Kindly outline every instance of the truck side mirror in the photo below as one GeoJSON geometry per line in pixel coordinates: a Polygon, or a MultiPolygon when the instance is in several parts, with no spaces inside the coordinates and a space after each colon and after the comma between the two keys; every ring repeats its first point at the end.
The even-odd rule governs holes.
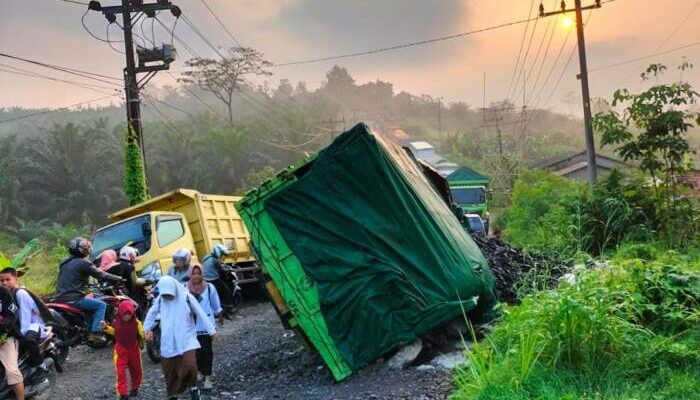
{"type": "Polygon", "coordinates": [[[142,234],[146,237],[151,236],[152,234],[151,224],[149,222],[145,222],[141,224],[142,234]]]}

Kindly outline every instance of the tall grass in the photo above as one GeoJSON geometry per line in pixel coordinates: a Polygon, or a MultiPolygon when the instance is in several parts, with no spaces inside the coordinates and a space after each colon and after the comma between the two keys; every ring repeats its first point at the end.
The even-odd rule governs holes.
{"type": "Polygon", "coordinates": [[[697,306],[700,293],[700,264],[681,255],[663,252],[650,261],[615,258],[610,268],[579,272],[574,283],[562,283],[556,290],[539,292],[526,296],[519,306],[505,307],[502,319],[496,328],[485,340],[473,346],[468,355],[468,364],[456,373],[457,392],[453,396],[457,399],[608,399],[679,399],[690,398],[700,392],[700,379],[696,371],[700,371],[700,313],[697,306]]]}

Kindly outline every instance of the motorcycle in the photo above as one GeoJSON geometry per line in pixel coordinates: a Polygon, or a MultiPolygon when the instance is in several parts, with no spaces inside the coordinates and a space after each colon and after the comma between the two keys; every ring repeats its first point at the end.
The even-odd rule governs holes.
{"type": "Polygon", "coordinates": [[[226,266],[219,271],[219,276],[221,280],[228,288],[232,295],[233,303],[231,304],[223,304],[224,312],[223,310],[224,316],[229,318],[236,311],[243,300],[242,291],[237,273],[233,267],[229,266],[226,266]]]}
{"type": "MultiPolygon", "coordinates": [[[[52,399],[55,390],[58,372],[63,372],[62,364],[59,360],[58,354],[58,350],[55,344],[56,338],[55,334],[50,329],[48,336],[39,344],[40,351],[48,370],[45,376],[39,379],[32,373],[32,369],[29,365],[28,356],[25,352],[20,353],[18,362],[20,370],[24,378],[25,388],[25,397],[37,400],[45,400],[52,399]]],[[[11,387],[7,385],[4,368],[0,367],[0,399],[14,399],[14,393],[11,387]]]]}
{"type": "MultiPolygon", "coordinates": [[[[56,336],[56,346],[58,349],[58,360],[63,364],[68,356],[70,348],[83,344],[96,348],[104,347],[107,344],[96,344],[88,341],[92,317],[90,313],[66,303],[52,303],[47,304],[53,318],[52,322],[48,324],[53,330],[56,336]]],[[[96,298],[108,304],[105,315],[105,321],[111,321],[118,306],[122,301],[133,301],[127,296],[123,294],[123,288],[119,285],[113,285],[109,283],[104,282],[89,286],[89,292],[86,297],[96,298]]],[[[134,302],[137,307],[139,306],[134,302]]]]}

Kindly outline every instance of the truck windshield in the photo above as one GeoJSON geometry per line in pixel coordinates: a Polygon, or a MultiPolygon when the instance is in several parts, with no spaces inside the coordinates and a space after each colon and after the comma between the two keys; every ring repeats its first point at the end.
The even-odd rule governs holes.
{"type": "Polygon", "coordinates": [[[139,250],[140,254],[144,254],[150,249],[151,241],[150,236],[144,236],[144,224],[150,223],[150,216],[147,215],[130,219],[100,230],[95,235],[93,241],[93,248],[91,256],[93,260],[101,254],[104,250],[111,249],[118,251],[123,246],[129,244],[139,250]]]}
{"type": "Polygon", "coordinates": [[[475,187],[471,188],[452,188],[451,191],[454,202],[460,205],[471,205],[484,204],[486,200],[486,190],[482,187],[475,187]]]}

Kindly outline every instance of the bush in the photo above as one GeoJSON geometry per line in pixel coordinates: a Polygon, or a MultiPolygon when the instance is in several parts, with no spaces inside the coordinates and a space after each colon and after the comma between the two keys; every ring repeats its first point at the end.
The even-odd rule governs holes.
{"type": "Polygon", "coordinates": [[[669,246],[685,246],[697,232],[697,214],[690,202],[679,200],[671,210],[658,201],[654,189],[643,175],[635,174],[626,175],[614,169],[590,191],[584,184],[566,180],[556,175],[543,172],[528,172],[517,182],[514,190],[512,206],[504,213],[503,220],[506,238],[515,245],[534,251],[556,253],[560,256],[572,257],[581,252],[596,256],[614,251],[622,244],[631,243],[662,241],[669,246]],[[677,228],[668,229],[672,221],[677,228]]]}
{"type": "Polygon", "coordinates": [[[696,372],[700,366],[700,315],[698,307],[700,296],[700,265],[696,259],[678,262],[684,258],[673,252],[660,252],[651,260],[623,260],[616,256],[610,268],[578,272],[574,283],[562,283],[557,290],[540,292],[527,296],[520,306],[505,307],[503,320],[486,340],[474,346],[469,355],[469,362],[456,376],[458,390],[453,397],[466,399],[587,398],[658,398],[662,399],[689,398],[700,390],[696,372]],[[667,264],[667,260],[675,260],[676,264],[667,264]]]}

